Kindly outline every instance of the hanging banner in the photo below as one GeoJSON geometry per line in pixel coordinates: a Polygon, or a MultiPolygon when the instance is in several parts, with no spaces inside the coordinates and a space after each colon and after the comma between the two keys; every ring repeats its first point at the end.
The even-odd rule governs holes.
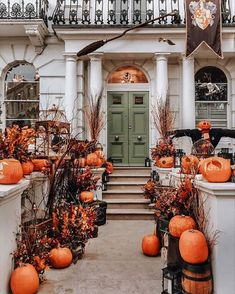
{"type": "Polygon", "coordinates": [[[204,43],[211,49],[213,50],[218,57],[223,58],[223,54],[221,48],[222,33],[221,6],[221,0],[185,0],[186,22],[187,45],[186,46],[186,57],[189,57],[194,51],[198,49],[201,44],[204,43]]]}

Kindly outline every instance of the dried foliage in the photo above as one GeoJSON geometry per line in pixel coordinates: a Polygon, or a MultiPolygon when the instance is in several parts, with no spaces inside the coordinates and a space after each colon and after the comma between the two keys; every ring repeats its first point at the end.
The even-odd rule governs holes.
{"type": "Polygon", "coordinates": [[[153,119],[154,124],[159,133],[160,137],[166,140],[168,136],[168,132],[172,130],[175,118],[175,117],[170,107],[169,97],[168,96],[165,100],[161,98],[157,100],[156,105],[153,106],[151,111],[153,119]]]}
{"type": "Polygon", "coordinates": [[[4,135],[0,133],[0,157],[1,159],[6,158],[12,158],[12,157],[21,161],[25,161],[29,158],[30,154],[28,150],[29,145],[34,144],[36,134],[34,129],[27,127],[29,126],[22,127],[22,128],[15,124],[11,127],[6,128],[4,135]]]}
{"type": "Polygon", "coordinates": [[[97,183],[99,179],[99,177],[98,176],[94,176],[89,168],[87,168],[83,170],[83,171],[77,178],[78,189],[79,193],[83,191],[88,191],[95,190],[96,188],[97,183]]]}
{"type": "Polygon", "coordinates": [[[84,110],[85,117],[91,140],[95,142],[98,142],[99,137],[100,133],[104,127],[105,125],[104,115],[101,108],[102,96],[101,94],[98,98],[91,97],[90,101],[89,99],[89,104],[84,110]]]}
{"type": "Polygon", "coordinates": [[[169,219],[175,215],[183,214],[193,216],[194,214],[194,207],[195,203],[194,194],[194,188],[190,178],[186,177],[181,180],[180,186],[177,188],[162,188],[157,198],[156,203],[156,211],[155,213],[157,218],[161,217],[169,219]]]}
{"type": "Polygon", "coordinates": [[[156,198],[159,193],[160,183],[159,181],[154,181],[150,179],[149,179],[146,184],[142,187],[143,193],[144,191],[144,196],[146,199],[150,199],[150,200],[152,204],[155,200],[156,202],[156,198]]]}
{"type": "Polygon", "coordinates": [[[151,149],[151,155],[152,159],[156,161],[158,159],[162,157],[174,156],[175,154],[175,149],[172,142],[171,138],[168,138],[164,139],[159,139],[157,142],[156,147],[152,148],[151,149]]]}

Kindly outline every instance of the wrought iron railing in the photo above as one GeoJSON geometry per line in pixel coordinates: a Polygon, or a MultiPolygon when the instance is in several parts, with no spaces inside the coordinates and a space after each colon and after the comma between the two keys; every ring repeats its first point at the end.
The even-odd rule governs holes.
{"type": "MultiPolygon", "coordinates": [[[[62,25],[66,24],[71,25],[126,25],[138,24],[173,11],[177,14],[158,21],[153,25],[185,25],[184,0],[58,0],[55,9],[51,18],[54,24],[58,25],[62,25]]],[[[235,24],[235,19],[234,15],[231,11],[231,4],[230,2],[235,0],[222,0],[222,16],[223,24],[235,24]]]]}
{"type": "Polygon", "coordinates": [[[0,0],[0,20],[3,19],[43,19],[46,24],[47,24],[48,1],[49,0],[0,0]]]}

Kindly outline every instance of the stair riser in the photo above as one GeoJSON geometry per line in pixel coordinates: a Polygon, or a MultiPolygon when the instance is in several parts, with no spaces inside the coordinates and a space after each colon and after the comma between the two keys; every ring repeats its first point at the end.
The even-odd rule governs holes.
{"type": "Polygon", "coordinates": [[[107,214],[107,220],[154,220],[154,216],[152,215],[136,214],[138,215],[126,214],[107,214]]]}
{"type": "Polygon", "coordinates": [[[131,190],[133,189],[139,192],[139,193],[143,193],[143,191],[141,190],[141,186],[142,188],[143,184],[138,184],[138,183],[134,185],[131,185],[127,183],[127,184],[120,185],[120,184],[109,185],[109,182],[107,185],[107,190],[110,191],[117,190],[115,191],[126,190],[131,190]]]}
{"type": "Polygon", "coordinates": [[[148,205],[149,205],[148,203],[144,204],[146,203],[108,203],[108,209],[148,209],[148,205]]]}
{"type": "Polygon", "coordinates": [[[112,175],[118,174],[127,175],[132,175],[134,174],[142,176],[150,177],[151,173],[151,171],[147,170],[115,170],[114,168],[114,173],[113,171],[112,175]]]}
{"type": "Polygon", "coordinates": [[[136,194],[127,194],[129,193],[123,194],[122,193],[118,194],[114,193],[116,194],[109,193],[111,194],[104,194],[102,195],[103,199],[103,200],[110,199],[118,199],[116,198],[121,199],[143,199],[143,195],[142,193],[136,194]]]}
{"type": "Polygon", "coordinates": [[[123,177],[115,177],[113,176],[109,178],[109,182],[115,183],[116,182],[124,182],[126,183],[131,182],[135,181],[133,182],[140,183],[142,186],[144,182],[145,184],[149,179],[149,177],[127,177],[129,176],[123,177]]]}

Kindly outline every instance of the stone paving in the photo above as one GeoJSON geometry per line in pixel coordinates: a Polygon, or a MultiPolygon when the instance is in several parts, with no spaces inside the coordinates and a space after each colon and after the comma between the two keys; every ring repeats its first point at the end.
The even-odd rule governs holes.
{"type": "Polygon", "coordinates": [[[83,259],[78,261],[77,265],[72,265],[68,268],[63,270],[54,270],[52,269],[47,272],[47,281],[40,286],[39,294],[132,294],[161,294],[161,257],[148,257],[143,255],[141,249],[141,242],[144,235],[153,233],[155,226],[154,221],[135,220],[135,221],[110,220],[103,226],[99,227],[99,237],[88,241],[83,259]]]}

